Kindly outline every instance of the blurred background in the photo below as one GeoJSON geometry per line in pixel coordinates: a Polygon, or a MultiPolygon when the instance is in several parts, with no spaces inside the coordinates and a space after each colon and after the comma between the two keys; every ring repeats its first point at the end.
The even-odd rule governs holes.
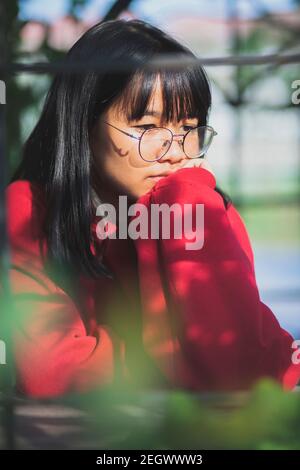
{"type": "MultiPolygon", "coordinates": [[[[210,124],[219,132],[207,156],[216,173],[218,185],[229,193],[245,222],[251,238],[255,257],[257,280],[262,300],[268,304],[280,321],[296,338],[300,338],[300,105],[292,103],[293,82],[300,79],[300,63],[287,65],[206,66],[212,84],[213,100],[210,124]]],[[[300,0],[186,0],[180,3],[176,0],[134,0],[130,1],[98,0],[12,0],[4,2],[8,21],[4,25],[10,61],[28,63],[60,60],[82,33],[100,20],[119,17],[127,19],[140,18],[160,27],[188,46],[202,58],[235,55],[257,55],[300,52],[300,0]]],[[[44,74],[19,73],[7,79],[6,134],[10,174],[19,162],[22,145],[37,121],[51,77],[44,74]]]]}

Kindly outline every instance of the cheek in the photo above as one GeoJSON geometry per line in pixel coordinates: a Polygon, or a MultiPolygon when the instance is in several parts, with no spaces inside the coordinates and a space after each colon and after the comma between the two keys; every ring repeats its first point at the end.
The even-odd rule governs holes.
{"type": "Polygon", "coordinates": [[[133,168],[139,169],[139,168],[143,169],[149,167],[150,164],[151,166],[151,163],[147,162],[140,157],[139,151],[138,142],[133,142],[133,144],[129,150],[128,155],[128,165],[133,168]]]}
{"type": "Polygon", "coordinates": [[[97,147],[97,169],[101,175],[101,179],[105,181],[108,186],[116,193],[123,194],[125,193],[137,198],[149,190],[150,190],[154,183],[147,177],[149,170],[153,163],[146,162],[140,157],[138,149],[138,142],[120,138],[105,144],[97,147]]]}
{"type": "Polygon", "coordinates": [[[138,149],[138,143],[135,141],[130,141],[126,140],[119,143],[118,147],[115,146],[103,155],[105,163],[105,172],[111,176],[118,180],[132,182],[140,180],[144,178],[150,163],[145,161],[140,157],[138,149]]]}
{"type": "Polygon", "coordinates": [[[146,179],[147,163],[142,160],[136,152],[132,151],[130,153],[122,156],[114,152],[103,155],[102,166],[102,172],[103,176],[111,187],[117,192],[130,194],[135,196],[142,192],[146,179]]]}

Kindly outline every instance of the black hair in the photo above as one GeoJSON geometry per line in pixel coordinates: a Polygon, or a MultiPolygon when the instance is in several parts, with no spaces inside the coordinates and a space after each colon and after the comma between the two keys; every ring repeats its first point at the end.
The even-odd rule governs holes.
{"type": "MultiPolygon", "coordinates": [[[[63,62],[67,68],[74,63],[92,63],[96,61],[118,60],[122,61],[131,60],[137,64],[136,69],[125,72],[83,70],[79,73],[69,74],[58,73],[54,78],[47,94],[41,115],[34,129],[25,143],[23,150],[23,158],[11,181],[24,179],[41,185],[45,192],[46,207],[45,230],[48,246],[48,254],[57,265],[87,274],[95,278],[103,274],[108,274],[107,270],[91,250],[91,222],[94,215],[92,196],[92,155],[89,143],[90,133],[98,117],[113,103],[117,103],[119,110],[129,118],[139,119],[146,110],[158,71],[147,71],[142,67],[156,54],[183,54],[193,58],[194,55],[190,50],[157,28],[141,20],[113,20],[93,25],[71,48],[66,55],[63,62]]],[[[202,126],[207,123],[211,102],[210,86],[202,66],[193,64],[180,71],[159,69],[163,92],[164,110],[163,120],[175,119],[179,120],[185,115],[197,118],[202,126]]],[[[225,195],[217,189],[222,194],[226,206],[225,195]]]]}

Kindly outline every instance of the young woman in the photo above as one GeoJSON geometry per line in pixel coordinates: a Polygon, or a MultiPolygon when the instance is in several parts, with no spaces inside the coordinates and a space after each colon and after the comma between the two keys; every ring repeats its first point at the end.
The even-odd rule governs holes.
{"type": "MultiPolygon", "coordinates": [[[[11,250],[11,282],[17,308],[14,337],[18,391],[43,398],[122,382],[151,387],[179,387],[196,391],[248,389],[261,377],[271,377],[290,389],[296,384],[299,371],[292,363],[292,337],[282,329],[270,309],[261,302],[256,284],[252,250],[244,223],[229,198],[218,189],[213,171],[203,158],[216,132],[208,124],[211,97],[209,84],[203,68],[195,64],[179,70],[146,70],[145,66],[156,54],[178,54],[193,58],[192,52],[158,29],[144,22],[119,20],[95,25],[81,37],[66,55],[65,66],[83,62],[81,73],[56,75],[51,86],[39,121],[25,144],[23,159],[7,189],[8,227],[11,250]],[[172,230],[169,237],[101,237],[97,207],[104,203],[115,209],[118,216],[124,217],[119,195],[150,210],[155,204],[175,205],[196,219],[198,207],[204,208],[204,225],[193,231],[203,229],[203,239],[198,249],[187,249],[191,234],[184,232],[177,238],[172,230]],[[129,71],[92,71],[86,65],[109,60],[135,64],[129,71]]],[[[138,213],[132,214],[127,222],[137,222],[138,213]]],[[[120,217],[113,226],[119,230],[120,217]]]]}

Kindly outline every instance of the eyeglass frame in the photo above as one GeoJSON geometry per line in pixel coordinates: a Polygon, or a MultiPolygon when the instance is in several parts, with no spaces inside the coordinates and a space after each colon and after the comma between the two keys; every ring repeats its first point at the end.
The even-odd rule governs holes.
{"type": "Polygon", "coordinates": [[[147,162],[151,162],[158,161],[166,155],[170,148],[172,144],[175,137],[183,137],[182,141],[178,141],[182,147],[182,149],[186,156],[190,159],[203,158],[207,151],[211,143],[214,136],[219,135],[212,126],[198,126],[189,130],[184,134],[174,134],[169,128],[163,127],[145,129],[140,136],[136,136],[125,131],[119,128],[104,120],[103,122],[121,132],[126,135],[139,141],[138,150],[139,150],[139,154],[142,159],[147,162]],[[140,150],[140,143],[144,134],[151,129],[165,129],[169,131],[172,135],[172,139],[170,144],[166,152],[162,156],[157,159],[153,160],[148,160],[143,157],[140,150]],[[210,143],[208,147],[205,152],[196,157],[189,157],[184,150],[184,142],[187,135],[192,131],[199,128],[206,128],[212,130],[212,138],[210,143]]]}

